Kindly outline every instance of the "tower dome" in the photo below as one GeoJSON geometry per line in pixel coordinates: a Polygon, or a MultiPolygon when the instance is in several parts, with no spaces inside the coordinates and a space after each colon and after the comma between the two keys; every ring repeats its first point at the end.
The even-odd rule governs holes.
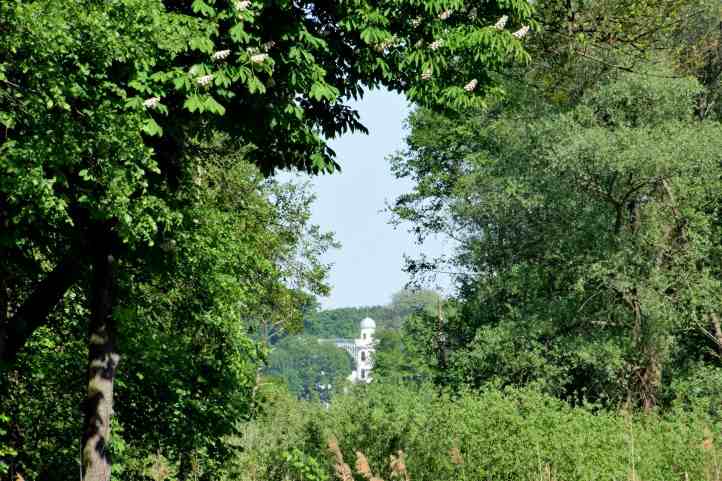
{"type": "Polygon", "coordinates": [[[367,317],[362,320],[360,324],[360,328],[363,330],[368,329],[374,329],[376,328],[376,324],[374,320],[369,317],[367,317]]]}

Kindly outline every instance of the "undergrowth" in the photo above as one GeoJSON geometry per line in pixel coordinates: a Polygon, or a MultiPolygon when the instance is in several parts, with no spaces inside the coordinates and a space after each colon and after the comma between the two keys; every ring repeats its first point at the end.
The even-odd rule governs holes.
{"type": "Polygon", "coordinates": [[[632,481],[721,481],[720,423],[703,408],[672,409],[664,413],[634,414],[576,407],[531,390],[468,392],[455,395],[434,393],[432,389],[409,389],[373,385],[336,398],[328,409],[279,395],[271,400],[264,415],[255,421],[239,427],[239,435],[228,440],[238,448],[228,467],[229,478],[246,481],[275,480],[320,481],[325,480],[412,481],[476,480],[573,481],[619,480],[632,481]]]}

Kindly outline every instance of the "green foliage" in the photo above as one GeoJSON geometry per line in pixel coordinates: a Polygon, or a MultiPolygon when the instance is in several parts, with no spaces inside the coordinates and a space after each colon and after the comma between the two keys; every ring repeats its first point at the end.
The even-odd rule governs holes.
{"type": "Polygon", "coordinates": [[[290,452],[287,451],[283,453],[283,459],[289,467],[290,479],[301,481],[324,481],[329,479],[328,473],[322,467],[316,459],[304,453],[297,448],[293,448],[290,452]]]}
{"type": "MultiPolygon", "coordinates": [[[[113,312],[100,331],[117,332],[122,361],[115,387],[112,452],[121,479],[331,479],[333,466],[325,443],[337,435],[348,463],[362,449],[379,475],[390,480],[389,455],[404,458],[413,479],[718,479],[720,367],[721,172],[719,5],[713,0],[529,1],[400,0],[321,2],[195,0],[184,4],[154,0],[89,1],[30,0],[0,3],[0,317],[0,358],[15,363],[0,372],[0,475],[62,481],[76,476],[78,418],[88,354],[88,319],[96,320],[92,259],[97,250],[115,265],[113,312]],[[388,306],[314,312],[313,296],[328,293],[322,254],[335,245],[332,237],[309,224],[311,198],[303,186],[283,185],[262,178],[282,167],[322,174],[339,168],[327,141],[349,130],[365,130],[347,101],[378,85],[401,92],[422,107],[412,118],[409,151],[394,159],[393,171],[416,182],[414,191],[398,199],[393,212],[419,236],[447,232],[460,246],[451,263],[460,287],[458,297],[443,302],[432,292],[397,293],[388,306]],[[334,399],[328,411],[290,397],[327,399],[351,369],[347,354],[312,337],[282,337],[301,330],[322,337],[356,337],[358,320],[369,315],[380,323],[375,383],[334,399]],[[621,405],[665,408],[644,416],[604,409],[621,405]],[[427,379],[450,386],[455,394],[408,388],[427,379]],[[270,373],[285,379],[292,393],[259,371],[268,357],[270,373]],[[479,394],[465,391],[467,386],[486,386],[479,394]]],[[[425,258],[409,267],[420,274],[437,267],[425,258]]]]}
{"type": "MultiPolygon", "coordinates": [[[[0,475],[7,475],[9,472],[9,463],[17,455],[17,451],[8,445],[4,443],[0,445],[0,475]]],[[[6,436],[8,432],[6,427],[10,421],[10,417],[6,415],[0,415],[0,437],[6,436]]]]}
{"type": "MultiPolygon", "coordinates": [[[[422,313],[430,314],[436,312],[442,302],[441,296],[435,291],[427,289],[404,289],[393,294],[390,307],[396,318],[407,318],[412,315],[416,315],[422,313]]],[[[402,326],[397,322],[386,326],[392,328],[398,328],[402,326]]]]}
{"type": "Polygon", "coordinates": [[[421,289],[417,290],[402,290],[394,293],[389,304],[381,306],[355,307],[348,307],[306,312],[304,322],[304,334],[326,338],[354,338],[358,336],[359,322],[364,318],[369,317],[376,320],[378,328],[399,329],[407,317],[421,310],[434,310],[440,298],[438,294],[432,290],[421,289]]]}
{"type": "Polygon", "coordinates": [[[602,82],[614,77],[619,72],[641,72],[649,69],[646,65],[650,60],[673,51],[681,52],[673,62],[690,63],[700,62],[700,51],[686,49],[691,46],[690,37],[700,34],[708,42],[716,37],[718,5],[706,0],[610,0],[570,2],[563,0],[546,0],[537,3],[534,15],[540,25],[539,33],[530,40],[528,50],[534,61],[530,68],[511,68],[505,73],[524,87],[534,87],[525,100],[530,103],[542,101],[555,105],[567,106],[576,104],[582,96],[602,82]]]}
{"type": "Polygon", "coordinates": [[[687,373],[687,363],[716,363],[709,351],[718,351],[710,314],[719,310],[720,287],[718,215],[712,206],[721,203],[718,153],[722,129],[719,123],[692,119],[700,86],[693,80],[636,74],[622,74],[586,93],[575,108],[567,113],[533,104],[499,113],[475,113],[465,119],[449,119],[421,110],[414,115],[408,153],[395,161],[396,174],[416,179],[415,191],[399,198],[394,209],[399,219],[414,221],[422,235],[443,231],[459,241],[459,250],[452,262],[462,286],[459,305],[446,312],[441,327],[437,316],[428,316],[415,331],[440,378],[454,385],[493,383],[518,385],[537,384],[556,395],[575,400],[588,399],[614,404],[630,401],[652,407],[670,383],[687,373]]]}
{"type": "MultiPolygon", "coordinates": [[[[218,174],[209,181],[207,160],[228,152],[222,168],[236,174],[248,159],[267,175],[282,167],[314,173],[331,172],[338,168],[327,140],[350,130],[365,130],[347,100],[361,96],[364,88],[382,86],[407,93],[412,100],[440,107],[483,105],[487,96],[500,93],[491,74],[505,64],[527,60],[521,39],[492,25],[502,14],[511,17],[510,28],[529,24],[532,7],[524,0],[464,3],[460,0],[320,2],[195,0],[185,3],[151,0],[87,1],[29,0],[0,4],[0,188],[0,253],[5,261],[0,268],[0,358],[11,362],[33,333],[57,313],[51,312],[66,292],[76,287],[87,316],[94,320],[94,292],[118,290],[120,301],[112,316],[99,315],[100,331],[110,334],[119,325],[121,345],[132,355],[126,364],[147,380],[148,363],[161,363],[163,373],[193,384],[193,389],[164,384],[165,420],[198,414],[202,420],[236,414],[251,403],[247,371],[264,356],[244,331],[255,329],[268,339],[284,318],[296,322],[296,307],[322,288],[325,269],[317,260],[322,250],[302,240],[307,237],[329,243],[318,230],[299,233],[294,227],[307,225],[303,219],[270,219],[262,208],[259,219],[238,217],[239,212],[254,212],[258,199],[230,180],[232,200],[222,196],[228,179],[218,174]],[[90,260],[114,265],[106,289],[89,281],[102,270],[90,260]],[[233,408],[206,407],[197,398],[227,395],[233,408]],[[27,319],[21,306],[30,300],[44,308],[27,319]],[[299,251],[310,261],[300,276],[293,276],[299,251]],[[43,282],[61,277],[54,289],[45,289],[43,282]],[[285,284],[303,278],[303,284],[293,291],[285,284]],[[77,265],[63,277],[65,261],[77,265]],[[269,220],[280,221],[278,228],[263,224],[269,220]],[[203,201],[219,203],[209,210],[203,201]],[[161,357],[168,344],[169,360],[161,357]]],[[[274,192],[281,204],[293,194],[274,192]]],[[[140,395],[128,410],[140,411],[140,395]]],[[[55,327],[38,335],[56,335],[55,327]]],[[[108,334],[107,349],[116,349],[108,334]]]]}
{"type": "Polygon", "coordinates": [[[310,456],[309,442],[317,445],[322,442],[322,435],[318,432],[315,421],[320,409],[319,404],[299,401],[286,390],[273,388],[264,390],[264,401],[260,412],[255,421],[237,424],[237,434],[224,438],[223,443],[234,448],[233,455],[228,458],[222,470],[230,479],[245,480],[263,480],[287,479],[309,469],[323,480],[323,474],[313,465],[319,463],[325,469],[325,456],[310,456]],[[304,467],[295,467],[290,464],[288,454],[300,450],[295,459],[303,458],[304,467]]]}
{"type": "Polygon", "coordinates": [[[81,321],[87,312],[84,298],[75,291],[70,291],[65,297],[61,314],[55,317],[51,326],[42,328],[31,338],[25,355],[21,356],[16,369],[3,372],[0,378],[0,412],[6,412],[10,419],[6,433],[1,436],[2,443],[16,450],[18,454],[9,460],[10,473],[19,473],[30,479],[45,478],[51,480],[77,476],[78,437],[77,426],[74,420],[78,419],[78,406],[82,400],[86,349],[81,321]]]}
{"type": "Polygon", "coordinates": [[[722,414],[719,404],[715,401],[722,393],[722,369],[699,362],[686,365],[686,371],[683,376],[679,376],[673,380],[668,394],[674,396],[672,401],[674,405],[683,408],[705,410],[713,417],[720,418],[722,414]]]}
{"type": "Polygon", "coordinates": [[[356,338],[359,333],[359,322],[366,317],[370,317],[375,320],[386,319],[389,314],[388,310],[383,306],[375,306],[371,307],[353,307],[330,309],[307,313],[304,320],[304,333],[308,335],[324,338],[356,338]]]}
{"type": "MultiPolygon", "coordinates": [[[[124,480],[146,479],[167,471],[186,476],[216,473],[231,448],[219,442],[222,437],[234,434],[238,420],[248,419],[258,409],[257,370],[267,355],[264,342],[255,335],[271,318],[268,313],[300,318],[296,305],[307,295],[287,286],[288,279],[312,293],[323,289],[324,268],[309,257],[297,257],[300,247],[321,252],[333,241],[308,224],[310,199],[303,187],[266,181],[254,167],[237,158],[206,157],[203,170],[195,172],[193,187],[184,193],[183,222],[162,240],[158,255],[153,256],[150,270],[144,262],[127,263],[119,288],[116,315],[120,322],[119,340],[124,354],[115,387],[116,404],[111,447],[114,457],[114,472],[124,480]]],[[[86,355],[84,321],[89,306],[82,292],[71,290],[50,325],[37,330],[14,369],[3,373],[0,411],[9,413],[12,436],[1,435],[1,439],[19,452],[12,460],[12,469],[31,479],[66,479],[77,475],[77,408],[82,398],[86,355]]]]}
{"type": "Polygon", "coordinates": [[[722,51],[720,47],[722,43],[719,27],[722,17],[722,11],[718,2],[711,0],[700,0],[686,7],[684,14],[688,16],[695,15],[696,21],[679,23],[667,40],[667,46],[673,51],[677,69],[684,74],[694,76],[704,88],[699,97],[697,113],[701,118],[721,119],[722,111],[719,100],[722,93],[722,51]]]}
{"type": "Polygon", "coordinates": [[[268,360],[267,374],[282,377],[291,393],[302,399],[309,399],[318,398],[327,402],[333,392],[337,391],[344,384],[345,378],[352,372],[352,361],[349,355],[331,343],[321,343],[317,338],[304,336],[292,336],[284,339],[273,347],[268,360]]]}
{"type": "MultiPolygon", "coordinates": [[[[327,448],[327,440],[332,436],[337,438],[346,464],[353,466],[356,451],[363,452],[375,474],[384,479],[394,479],[388,457],[401,451],[411,480],[504,479],[534,480],[623,479],[667,480],[671,478],[714,479],[720,449],[717,440],[721,426],[702,412],[673,411],[666,415],[635,415],[591,410],[581,407],[574,408],[556,399],[531,390],[508,389],[502,392],[491,390],[478,393],[464,392],[457,395],[437,394],[427,386],[420,390],[373,384],[353,394],[336,398],[328,411],[320,410],[309,413],[307,405],[299,405],[294,409],[305,413],[297,415],[277,441],[284,444],[289,435],[306,455],[323,461],[327,474],[333,473],[334,460],[327,448]]],[[[239,479],[284,479],[269,463],[257,465],[255,473],[239,479]]],[[[249,428],[261,432],[273,429],[273,416],[250,423],[249,428]]],[[[283,405],[282,419],[288,419],[288,405],[283,405]]],[[[274,444],[266,437],[263,447],[274,444]]]]}
{"type": "Polygon", "coordinates": [[[691,122],[696,109],[695,101],[704,88],[694,79],[673,78],[673,71],[658,68],[656,70],[644,71],[631,75],[625,75],[615,81],[600,85],[583,97],[581,104],[591,109],[594,120],[609,128],[655,128],[671,122],[691,122]]]}
{"type": "Polygon", "coordinates": [[[376,343],[374,357],[373,378],[374,382],[398,384],[411,382],[418,384],[430,380],[431,374],[428,360],[422,357],[428,352],[416,343],[413,336],[398,330],[385,329],[375,333],[376,343]]]}

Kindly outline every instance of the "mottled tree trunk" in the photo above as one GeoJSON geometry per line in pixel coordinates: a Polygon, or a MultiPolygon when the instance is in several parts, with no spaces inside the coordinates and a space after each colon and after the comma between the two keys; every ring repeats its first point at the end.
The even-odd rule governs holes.
{"type": "Polygon", "coordinates": [[[91,290],[91,310],[89,328],[89,341],[88,386],[86,397],[83,404],[84,423],[82,441],[82,481],[109,481],[111,472],[111,463],[108,447],[110,436],[110,424],[113,411],[113,384],[119,357],[116,348],[116,331],[112,314],[114,285],[113,260],[110,240],[105,235],[94,238],[96,251],[93,256],[93,272],[91,290]]]}
{"type": "Polygon", "coordinates": [[[718,351],[722,356],[722,323],[719,316],[716,312],[712,312],[710,316],[714,333],[714,337],[716,341],[718,349],[718,351]]]}
{"type": "Polygon", "coordinates": [[[657,396],[661,386],[662,372],[662,365],[654,345],[649,348],[650,352],[646,354],[645,358],[646,365],[642,368],[638,374],[640,379],[639,386],[642,403],[644,411],[649,414],[657,404],[657,396]]]}

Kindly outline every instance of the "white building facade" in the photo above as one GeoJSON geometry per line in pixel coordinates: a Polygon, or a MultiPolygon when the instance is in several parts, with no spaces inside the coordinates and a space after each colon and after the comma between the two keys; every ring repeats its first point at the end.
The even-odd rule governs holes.
{"type": "Polygon", "coordinates": [[[319,343],[331,342],[348,353],[353,361],[354,369],[347,379],[354,383],[365,383],[367,384],[371,382],[371,371],[374,366],[374,353],[376,350],[376,340],[373,335],[376,331],[376,321],[368,317],[361,321],[361,334],[355,339],[318,339],[319,343]]]}
{"type": "Polygon", "coordinates": [[[372,319],[367,317],[360,322],[360,336],[355,339],[351,339],[319,340],[322,342],[332,341],[338,347],[347,351],[352,358],[354,365],[354,369],[347,379],[355,383],[370,383],[373,366],[373,355],[375,351],[375,340],[374,335],[376,327],[376,322],[372,319]]]}
{"type": "Polygon", "coordinates": [[[371,374],[373,366],[373,354],[375,351],[375,342],[374,335],[376,327],[375,321],[368,317],[361,321],[360,326],[360,337],[354,340],[355,348],[354,364],[355,368],[348,379],[355,383],[371,383],[371,374]]]}

